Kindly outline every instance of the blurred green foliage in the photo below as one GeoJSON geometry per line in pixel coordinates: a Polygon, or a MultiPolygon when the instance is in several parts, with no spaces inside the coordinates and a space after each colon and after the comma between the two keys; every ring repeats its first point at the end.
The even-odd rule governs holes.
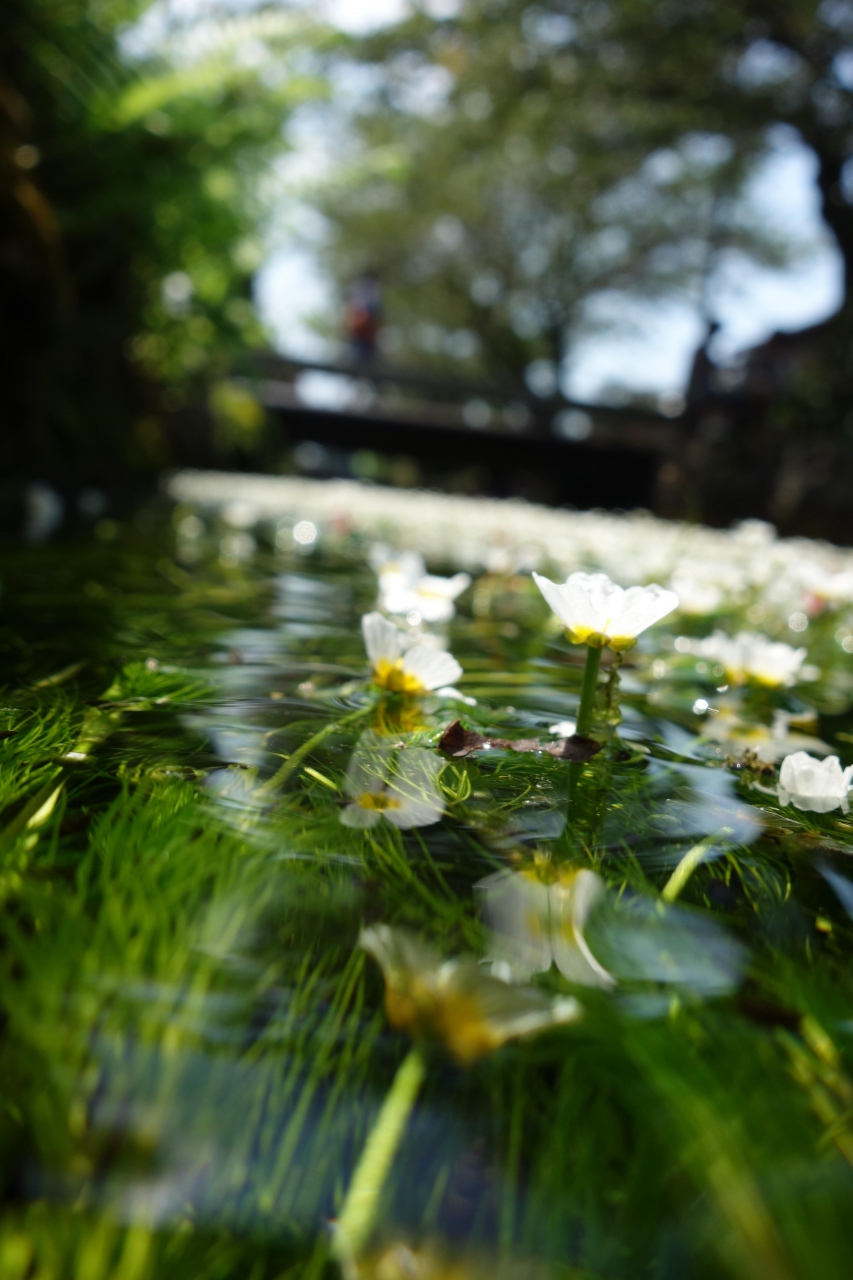
{"type": "Polygon", "coordinates": [[[250,280],[262,257],[259,236],[265,213],[258,184],[283,144],[282,128],[294,103],[320,90],[320,82],[291,74],[286,55],[294,24],[273,13],[211,27],[207,41],[132,59],[121,43],[148,6],[138,0],[8,0],[0,49],[0,297],[0,337],[6,356],[4,397],[9,427],[2,446],[2,469],[41,474],[65,482],[79,475],[108,484],[117,468],[161,466],[170,459],[165,417],[198,397],[202,385],[226,376],[233,353],[264,340],[250,295],[250,280]],[[265,75],[234,53],[252,21],[280,56],[278,76],[265,75]]]}

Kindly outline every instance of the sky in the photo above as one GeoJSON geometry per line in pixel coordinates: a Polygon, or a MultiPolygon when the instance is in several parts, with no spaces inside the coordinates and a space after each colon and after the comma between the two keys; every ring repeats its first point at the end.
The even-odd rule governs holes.
{"type": "MultiPolygon", "coordinates": [[[[792,231],[805,247],[798,261],[784,270],[765,268],[741,259],[725,268],[712,297],[712,307],[722,327],[713,347],[714,358],[725,361],[779,330],[797,330],[828,317],[842,302],[842,260],[821,218],[815,177],[816,161],[810,150],[790,134],[780,138],[773,152],[754,178],[747,196],[752,206],[760,211],[769,225],[792,231]]],[[[703,325],[695,309],[683,304],[662,305],[658,303],[635,308],[631,334],[602,336],[580,346],[568,378],[570,391],[576,398],[595,400],[608,383],[619,380],[637,389],[669,394],[683,390],[694,352],[703,335],[703,325]]]]}

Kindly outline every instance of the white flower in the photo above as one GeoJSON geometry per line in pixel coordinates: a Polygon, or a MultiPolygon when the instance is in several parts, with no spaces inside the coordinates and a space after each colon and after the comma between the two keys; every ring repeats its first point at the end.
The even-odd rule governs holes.
{"type": "Polygon", "coordinates": [[[750,717],[741,717],[732,707],[723,707],[704,723],[701,738],[726,745],[729,754],[733,752],[753,751],[761,762],[773,763],[794,752],[807,750],[824,755],[830,752],[830,747],[818,738],[801,730],[797,725],[809,727],[810,721],[778,709],[774,710],[771,726],[758,722],[750,717]]]}
{"type": "Polygon", "coordinates": [[[406,584],[416,581],[425,575],[426,570],[423,558],[418,551],[395,552],[388,544],[378,543],[371,546],[368,556],[370,565],[380,577],[385,577],[390,584],[395,580],[406,584]]]}
{"type": "Polygon", "coordinates": [[[681,613],[693,616],[702,616],[719,611],[725,602],[725,594],[720,586],[683,571],[673,573],[671,581],[679,598],[681,613]]]}
{"type": "Polygon", "coordinates": [[[547,971],[553,962],[568,981],[588,986],[611,987],[615,981],[593,955],[584,937],[583,928],[592,909],[601,896],[604,886],[598,875],[589,869],[572,870],[553,883],[544,883],[533,869],[519,872],[500,871],[480,881],[476,886],[482,895],[483,913],[491,932],[490,953],[494,975],[512,981],[527,981],[533,973],[547,971]]]}
{"type": "MultiPolygon", "coordinates": [[[[689,613],[708,607],[718,587],[727,613],[740,602],[750,609],[750,626],[761,626],[764,618],[786,619],[794,609],[810,613],[824,601],[837,606],[853,600],[853,552],[804,539],[779,539],[768,525],[747,524],[732,532],[668,522],[637,513],[625,517],[600,512],[547,509],[529,503],[387,488],[348,480],[308,480],[303,477],[231,475],[183,471],[169,479],[169,494],[208,520],[237,501],[249,505],[258,520],[280,522],[277,544],[283,551],[293,546],[293,526],[305,521],[323,538],[346,542],[357,537],[375,545],[387,537],[400,546],[417,547],[430,563],[444,563],[472,573],[483,570],[510,574],[552,563],[558,582],[582,563],[624,584],[653,581],[671,585],[689,613]]],[[[378,572],[394,561],[408,581],[425,575],[423,563],[413,552],[397,553],[389,546],[374,545],[369,558],[378,572]]]]}
{"type": "Polygon", "coordinates": [[[559,737],[566,738],[572,737],[576,732],[576,720],[568,719],[549,725],[549,732],[559,737]]]}
{"type": "Polygon", "coordinates": [[[678,598],[675,593],[655,584],[625,589],[613,583],[607,575],[577,572],[570,575],[564,585],[559,585],[534,572],[534,580],[553,611],[565,626],[571,643],[584,643],[597,648],[608,646],[618,653],[630,649],[641,632],[664,617],[678,606],[678,598]]]}
{"type": "Polygon", "coordinates": [[[758,633],[740,632],[733,639],[717,630],[710,637],[681,646],[681,651],[689,652],[722,665],[730,682],[737,684],[749,679],[768,687],[789,686],[795,682],[807,653],[805,648],[796,649],[782,642],[775,642],[758,633]]]}
{"type": "Polygon", "coordinates": [[[412,583],[388,582],[384,575],[380,575],[380,604],[387,612],[396,615],[419,614],[419,620],[428,623],[449,621],[455,614],[454,600],[470,585],[471,579],[467,573],[461,572],[450,578],[445,578],[426,574],[412,583]]]}
{"type": "Polygon", "coordinates": [[[373,672],[374,682],[392,691],[412,694],[439,689],[453,684],[462,674],[462,668],[455,658],[431,644],[419,643],[403,651],[403,638],[399,630],[377,611],[362,616],[361,624],[366,650],[373,672]]]}
{"type": "Polygon", "coordinates": [[[399,740],[368,730],[361,736],[348,766],[344,787],[353,801],[342,810],[340,817],[344,825],[357,828],[369,828],[377,825],[383,817],[401,830],[429,825],[439,820],[445,804],[435,782],[444,762],[433,752],[421,747],[401,747],[399,740]]]}
{"type": "Polygon", "coordinates": [[[380,597],[382,606],[387,612],[398,615],[418,614],[423,622],[430,623],[449,621],[455,614],[454,600],[470,585],[471,579],[467,573],[461,572],[450,578],[426,575],[410,586],[388,588],[380,576],[380,597]]]}
{"type": "Polygon", "coordinates": [[[694,556],[684,556],[679,560],[670,578],[670,585],[679,597],[679,609],[684,614],[700,616],[718,611],[727,602],[740,599],[746,585],[743,574],[738,567],[718,558],[707,560],[694,556]]]}
{"type": "Polygon", "coordinates": [[[848,794],[853,776],[853,764],[843,771],[837,756],[833,755],[819,761],[802,750],[784,758],[780,769],[778,793],[782,805],[792,804],[802,810],[825,813],[839,807],[846,813],[849,806],[848,794]]]}
{"type": "Polygon", "coordinates": [[[462,956],[448,960],[404,930],[379,924],[362,931],[358,943],[380,963],[385,979],[385,1006],[390,1024],[418,1039],[423,1037],[443,1042],[452,1055],[465,1066],[516,1038],[525,1039],[555,1026],[576,1022],[583,1009],[573,997],[552,999],[535,988],[508,984],[485,973],[473,956],[462,956]]]}
{"type": "Polygon", "coordinates": [[[418,614],[418,621],[429,623],[449,621],[455,614],[454,601],[470,584],[472,578],[466,573],[460,572],[449,578],[427,574],[423,559],[418,552],[409,551],[397,554],[381,544],[371,548],[370,561],[379,578],[379,604],[386,612],[397,615],[418,614]]]}

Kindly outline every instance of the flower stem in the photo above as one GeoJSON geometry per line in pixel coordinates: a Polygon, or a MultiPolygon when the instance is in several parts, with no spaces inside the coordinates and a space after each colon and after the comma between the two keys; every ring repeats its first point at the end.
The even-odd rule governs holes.
{"type": "Polygon", "coordinates": [[[661,892],[662,901],[670,903],[675,901],[696,869],[707,857],[709,850],[722,839],[730,837],[733,833],[733,828],[723,828],[717,835],[708,836],[689,849],[681,858],[661,892]]]}
{"type": "Polygon", "coordinates": [[[415,1046],[400,1065],[358,1162],[335,1228],[333,1251],[339,1261],[345,1264],[356,1257],[368,1239],[374,1222],[377,1205],[390,1168],[401,1141],[410,1114],[425,1075],[426,1063],[421,1050],[415,1046]]]}
{"type": "Polygon", "coordinates": [[[287,758],[274,775],[259,788],[259,795],[265,796],[279,789],[306,757],[327,737],[337,730],[362,717],[372,711],[372,705],[358,710],[340,719],[331,721],[309,738],[287,758]]]}
{"type": "Polygon", "coordinates": [[[576,734],[587,737],[592,726],[593,714],[602,650],[592,646],[588,646],[582,685],[581,695],[576,727],[576,734]]]}
{"type": "MultiPolygon", "coordinates": [[[[601,649],[588,645],[582,684],[581,694],[575,733],[580,736],[588,737],[592,724],[598,677],[601,660],[601,649]]],[[[577,810],[579,801],[578,786],[583,770],[583,764],[572,762],[569,766],[569,809],[566,826],[561,842],[564,852],[568,852],[570,845],[570,830],[572,815],[576,818],[580,815],[572,810],[577,810]]]]}

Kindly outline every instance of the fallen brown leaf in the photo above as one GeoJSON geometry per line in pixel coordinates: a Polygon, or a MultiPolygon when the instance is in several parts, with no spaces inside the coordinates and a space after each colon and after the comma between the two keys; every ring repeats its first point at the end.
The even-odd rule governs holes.
{"type": "Polygon", "coordinates": [[[438,744],[438,749],[444,753],[457,758],[466,756],[477,750],[490,749],[507,749],[519,752],[544,752],[556,758],[578,763],[586,762],[601,749],[601,744],[590,738],[575,734],[570,737],[544,743],[536,738],[514,740],[484,736],[475,730],[465,728],[459,719],[447,727],[438,744]]]}

